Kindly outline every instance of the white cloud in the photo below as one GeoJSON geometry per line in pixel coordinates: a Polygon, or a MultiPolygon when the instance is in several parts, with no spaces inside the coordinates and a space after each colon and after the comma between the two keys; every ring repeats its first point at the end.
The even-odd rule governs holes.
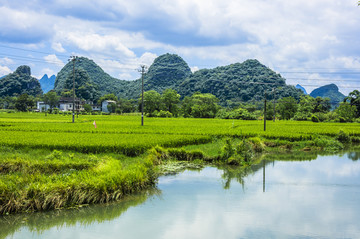
{"type": "Polygon", "coordinates": [[[4,76],[9,74],[13,72],[6,66],[0,66],[0,76],[4,76]]]}
{"type": "Polygon", "coordinates": [[[192,72],[193,73],[199,70],[199,67],[195,66],[194,67],[190,67],[192,72]]]}
{"type": "MultiPolygon", "coordinates": [[[[18,0],[14,0],[0,7],[1,39],[10,42],[21,41],[27,36],[23,43],[28,47],[31,42],[37,50],[41,49],[45,52],[71,52],[90,57],[101,65],[105,71],[114,76],[137,78],[137,73],[133,71],[141,64],[150,65],[156,56],[166,52],[175,53],[185,58],[188,64],[200,68],[209,68],[255,58],[278,71],[309,71],[313,69],[326,68],[359,69],[359,57],[360,49],[359,28],[360,20],[359,9],[354,1],[322,0],[312,1],[294,0],[290,1],[280,0],[269,1],[261,0],[209,0],[205,3],[201,0],[178,0],[168,1],[158,0],[118,1],[106,0],[97,2],[60,0],[51,3],[38,6],[36,1],[20,5],[18,0]],[[27,9],[42,9],[36,13],[27,9]],[[44,48],[51,45],[51,50],[44,48]],[[80,8],[84,11],[76,11],[80,8]]],[[[329,78],[336,81],[338,76],[320,75],[316,77],[329,78]]],[[[283,76],[291,78],[299,77],[289,74],[283,76]]],[[[305,83],[294,80],[287,80],[292,83],[305,83]]],[[[347,87],[360,85],[355,82],[347,87]]],[[[308,74],[301,77],[310,79],[308,74]]],[[[48,58],[49,62],[54,60],[60,64],[57,60],[48,58]]],[[[0,62],[1,65],[11,64],[0,62]]],[[[41,72],[40,68],[34,71],[41,72]]]]}
{"type": "Polygon", "coordinates": [[[157,59],[157,55],[149,52],[145,52],[139,59],[139,63],[142,64],[149,66],[152,64],[155,59],[156,57],[157,59]]]}
{"type": "Polygon", "coordinates": [[[15,62],[11,59],[7,57],[3,58],[0,59],[0,64],[9,65],[14,63],[15,62]]]}
{"type": "Polygon", "coordinates": [[[53,49],[58,52],[63,53],[67,51],[65,50],[60,42],[53,42],[52,45],[52,49],[53,49]]]}
{"type": "Polygon", "coordinates": [[[69,32],[66,37],[69,44],[74,44],[78,48],[82,50],[87,52],[91,52],[114,55],[118,55],[119,58],[123,56],[128,57],[135,57],[134,51],[132,51],[123,44],[120,39],[112,35],[102,35],[94,33],[84,32],[69,32]]]}
{"type": "Polygon", "coordinates": [[[44,58],[48,63],[52,64],[56,64],[56,65],[61,67],[65,65],[64,62],[63,62],[54,54],[46,56],[44,58]]]}

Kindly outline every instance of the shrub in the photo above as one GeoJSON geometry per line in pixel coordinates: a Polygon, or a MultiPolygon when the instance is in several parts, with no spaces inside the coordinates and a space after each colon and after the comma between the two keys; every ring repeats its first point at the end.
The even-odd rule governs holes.
{"type": "Polygon", "coordinates": [[[336,137],[337,140],[343,143],[348,143],[350,142],[350,138],[349,134],[348,134],[343,131],[341,129],[336,137]]]}
{"type": "Polygon", "coordinates": [[[249,138],[249,142],[250,141],[252,145],[252,149],[256,152],[260,152],[264,151],[265,147],[265,145],[261,140],[261,139],[257,137],[252,137],[254,138],[249,138]]]}
{"type": "Polygon", "coordinates": [[[160,110],[160,111],[157,115],[158,117],[167,118],[171,118],[173,115],[171,112],[167,111],[160,110]]]}
{"type": "Polygon", "coordinates": [[[253,155],[253,150],[252,145],[248,140],[244,139],[237,145],[236,150],[236,154],[241,156],[245,162],[249,162],[252,159],[253,155]]]}
{"type": "Polygon", "coordinates": [[[315,115],[312,115],[311,118],[312,122],[320,122],[319,118],[315,115]]]}
{"type": "Polygon", "coordinates": [[[322,136],[314,139],[314,141],[313,141],[315,146],[318,147],[322,148],[325,151],[338,151],[342,149],[343,149],[344,146],[337,140],[333,140],[335,139],[326,136],[322,136]]]}

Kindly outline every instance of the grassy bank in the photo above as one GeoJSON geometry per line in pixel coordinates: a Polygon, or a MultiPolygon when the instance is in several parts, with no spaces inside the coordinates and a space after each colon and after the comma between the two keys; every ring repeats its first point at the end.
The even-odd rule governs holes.
{"type": "Polygon", "coordinates": [[[48,210],[67,207],[75,207],[79,205],[108,202],[116,200],[121,198],[125,195],[136,192],[155,184],[156,178],[154,171],[154,166],[152,162],[145,158],[129,158],[113,154],[105,155],[106,154],[91,155],[69,152],[27,149],[17,150],[3,146],[1,148],[0,163],[0,214],[6,214],[20,212],[48,210]]]}
{"type": "MultiPolygon", "coordinates": [[[[230,165],[251,165],[254,155],[260,152],[285,151],[337,151],[352,143],[359,143],[360,128],[358,123],[321,123],[283,121],[267,123],[267,131],[263,132],[263,122],[213,119],[175,119],[145,118],[145,125],[140,127],[140,116],[115,116],[111,115],[95,116],[79,116],[75,123],[71,123],[71,116],[38,114],[34,113],[0,113],[0,214],[45,210],[112,201],[155,184],[157,176],[157,165],[173,160],[188,162],[207,162],[230,165]],[[96,120],[97,128],[92,124],[96,120]]],[[[178,164],[182,167],[187,167],[186,164],[178,164]]]]}

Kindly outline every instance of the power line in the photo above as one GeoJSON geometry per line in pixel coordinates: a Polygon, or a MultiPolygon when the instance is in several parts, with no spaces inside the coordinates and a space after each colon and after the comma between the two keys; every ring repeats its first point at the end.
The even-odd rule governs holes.
{"type": "Polygon", "coordinates": [[[344,80],[346,79],[327,79],[321,78],[323,79],[315,78],[308,79],[306,78],[285,78],[286,80],[290,80],[307,81],[331,81],[348,82],[359,82],[360,84],[360,79],[358,80],[348,79],[344,80]]]}
{"type": "MultiPolygon", "coordinates": [[[[55,53],[51,53],[39,51],[32,50],[21,48],[16,47],[12,47],[8,46],[0,45],[1,48],[15,49],[18,50],[30,52],[35,53],[50,55],[55,53]]],[[[68,55],[66,55],[56,54],[59,56],[68,57],[68,55]]]]}
{"type": "Polygon", "coordinates": [[[344,72],[314,72],[316,71],[312,72],[306,72],[308,71],[300,72],[301,71],[297,72],[296,71],[290,72],[290,71],[288,72],[279,72],[282,74],[342,74],[340,75],[345,74],[360,74],[360,72],[348,72],[350,71],[344,72]]]}

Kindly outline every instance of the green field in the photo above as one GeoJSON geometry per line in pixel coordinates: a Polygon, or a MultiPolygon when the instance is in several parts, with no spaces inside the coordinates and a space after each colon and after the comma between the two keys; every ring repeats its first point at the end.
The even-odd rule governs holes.
{"type": "Polygon", "coordinates": [[[244,137],[249,138],[258,137],[268,146],[295,145],[299,147],[312,146],[323,148],[331,141],[338,136],[340,131],[358,141],[360,134],[360,125],[356,123],[322,123],[287,121],[268,122],[267,131],[263,132],[263,121],[249,121],[210,119],[172,118],[145,118],[145,126],[140,126],[140,116],[129,116],[107,115],[98,116],[82,115],[75,119],[76,123],[71,123],[71,116],[55,115],[47,115],[36,113],[0,113],[0,214],[29,211],[46,210],[116,200],[126,195],[150,186],[156,183],[156,173],[158,161],[154,161],[148,154],[148,150],[156,146],[160,146],[164,148],[175,148],[184,147],[183,151],[169,151],[172,155],[194,150],[200,150],[202,155],[213,157],[220,153],[225,138],[233,138],[234,143],[244,137]],[[96,120],[97,128],[92,124],[96,120]]]}

